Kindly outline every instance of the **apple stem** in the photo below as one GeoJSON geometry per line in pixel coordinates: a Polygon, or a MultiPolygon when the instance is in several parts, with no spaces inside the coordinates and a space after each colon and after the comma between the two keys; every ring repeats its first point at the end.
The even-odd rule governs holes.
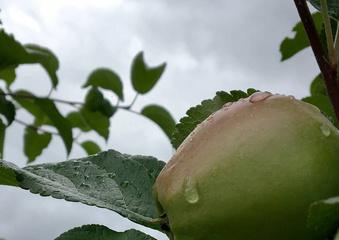
{"type": "Polygon", "coordinates": [[[336,117],[338,123],[339,121],[339,88],[338,84],[339,80],[337,74],[337,64],[331,64],[328,57],[325,52],[321,43],[320,38],[314,24],[310,11],[306,2],[306,0],[294,0],[297,10],[305,29],[307,34],[313,51],[319,67],[323,76],[327,91],[333,107],[336,117]]]}

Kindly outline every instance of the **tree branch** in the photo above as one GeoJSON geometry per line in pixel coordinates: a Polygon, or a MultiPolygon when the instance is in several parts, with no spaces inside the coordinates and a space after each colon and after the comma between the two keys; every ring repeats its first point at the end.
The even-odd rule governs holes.
{"type": "Polygon", "coordinates": [[[32,99],[48,99],[55,102],[65,104],[71,105],[73,106],[78,105],[82,105],[85,103],[81,102],[75,101],[62,100],[64,99],[50,98],[38,97],[30,95],[26,95],[11,93],[0,93],[0,95],[5,96],[10,96],[14,98],[32,99]]]}
{"type": "Polygon", "coordinates": [[[25,122],[21,120],[17,119],[13,120],[17,123],[27,127],[35,130],[38,131],[51,134],[52,135],[60,136],[60,134],[59,133],[46,130],[42,129],[43,128],[36,127],[25,122]]]}
{"type": "Polygon", "coordinates": [[[309,39],[311,46],[320,69],[324,79],[328,94],[333,106],[336,116],[338,122],[339,120],[339,91],[337,77],[337,71],[336,67],[330,64],[321,43],[320,38],[315,27],[311,14],[307,5],[306,0],[294,0],[296,6],[300,17],[305,29],[309,39]]]}

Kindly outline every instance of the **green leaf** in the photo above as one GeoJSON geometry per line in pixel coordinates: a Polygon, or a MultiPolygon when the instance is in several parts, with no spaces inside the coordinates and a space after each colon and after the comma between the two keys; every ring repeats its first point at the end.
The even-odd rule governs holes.
{"type": "Polygon", "coordinates": [[[9,126],[13,122],[15,118],[16,112],[14,104],[10,101],[5,98],[7,97],[3,95],[4,93],[0,88],[0,114],[1,114],[5,117],[7,121],[7,125],[9,126]]]}
{"type": "Polygon", "coordinates": [[[93,112],[98,111],[105,115],[105,116],[109,117],[113,116],[116,111],[116,107],[113,107],[110,102],[106,99],[104,97],[100,90],[96,87],[92,87],[87,94],[85,100],[85,108],[93,112]]]}
{"type": "Polygon", "coordinates": [[[5,69],[9,67],[14,67],[18,65],[19,63],[24,62],[28,58],[28,54],[25,49],[20,43],[15,40],[13,36],[8,34],[2,29],[0,29],[0,69],[5,69]]]}
{"type": "Polygon", "coordinates": [[[104,89],[110,90],[116,94],[119,98],[120,100],[124,100],[123,93],[123,87],[122,82],[120,78],[116,73],[109,69],[105,68],[98,68],[92,72],[88,78],[86,83],[83,86],[84,88],[90,86],[96,87],[100,87],[104,89]]]}
{"type": "MultiPolygon", "coordinates": [[[[329,13],[330,16],[338,21],[339,21],[339,1],[337,0],[327,0],[328,7],[329,13]]],[[[308,0],[314,7],[320,11],[321,9],[321,7],[320,0],[308,0]]]]}
{"type": "Polygon", "coordinates": [[[24,46],[29,55],[29,61],[25,63],[37,63],[41,64],[48,74],[52,82],[52,86],[55,88],[58,84],[58,78],[56,73],[59,67],[59,63],[57,58],[54,54],[53,52],[46,48],[33,44],[27,44],[24,46]]]}
{"type": "Polygon", "coordinates": [[[205,100],[201,102],[201,104],[191,108],[186,112],[187,116],[181,118],[179,122],[175,127],[172,137],[171,141],[174,148],[178,148],[179,146],[185,139],[195,128],[199,124],[205,120],[210,115],[220,109],[221,109],[224,104],[237,101],[241,98],[246,98],[258,90],[253,89],[249,89],[245,92],[239,90],[235,90],[228,93],[221,91],[217,92],[215,97],[212,99],[205,100]]]}
{"type": "Polygon", "coordinates": [[[15,68],[21,64],[39,64],[45,69],[49,76],[52,82],[52,86],[55,88],[58,83],[57,72],[59,65],[58,60],[52,52],[46,48],[36,45],[32,44],[28,44],[24,46],[14,39],[12,35],[7,34],[4,30],[0,29],[0,70],[11,68],[15,68]]]}
{"type": "Polygon", "coordinates": [[[132,84],[134,88],[138,93],[143,94],[144,94],[150,91],[155,85],[158,81],[162,75],[166,67],[166,63],[164,63],[158,66],[154,67],[148,67],[144,60],[143,52],[139,52],[136,56],[133,61],[131,70],[131,74],[132,84]]]}
{"type": "Polygon", "coordinates": [[[66,118],[70,123],[73,129],[74,128],[78,128],[83,131],[86,132],[90,131],[91,129],[87,123],[84,117],[81,113],[82,112],[71,112],[67,114],[66,118]]]}
{"type": "Polygon", "coordinates": [[[82,148],[85,150],[88,155],[92,155],[97,153],[101,151],[100,147],[94,142],[92,141],[86,141],[81,143],[82,148]]]}
{"type": "Polygon", "coordinates": [[[320,95],[323,96],[327,96],[327,92],[325,83],[322,74],[318,74],[313,80],[311,84],[310,90],[311,96],[316,96],[320,95]]]}
{"type": "Polygon", "coordinates": [[[110,122],[108,117],[103,114],[99,112],[92,112],[86,109],[87,108],[82,108],[80,112],[84,118],[89,127],[91,128],[106,140],[108,139],[109,135],[109,130],[110,122]]]}
{"type": "Polygon", "coordinates": [[[330,236],[333,236],[338,228],[339,224],[339,197],[335,197],[324,200],[318,201],[314,203],[310,206],[308,220],[308,226],[313,230],[315,235],[320,237],[318,239],[324,239],[330,236]]]}
{"type": "Polygon", "coordinates": [[[40,110],[46,114],[53,125],[58,131],[63,141],[67,151],[67,154],[69,154],[72,148],[73,141],[72,130],[71,124],[69,122],[65,117],[61,115],[61,114],[54,103],[54,102],[48,99],[40,98],[34,100],[35,104],[40,108],[40,110]]]}
{"type": "MultiPolygon", "coordinates": [[[[300,21],[293,28],[293,33],[294,31],[295,35],[293,38],[287,37],[283,40],[280,46],[281,57],[281,61],[284,61],[292,57],[299,52],[304,49],[310,46],[309,40],[303,25],[300,21]]],[[[316,13],[312,15],[315,25],[319,33],[321,31],[322,21],[322,17],[320,13],[316,13]]]]}
{"type": "Polygon", "coordinates": [[[122,232],[116,232],[104,226],[100,225],[83,225],[85,226],[75,228],[63,234],[54,240],[155,240],[155,239],[139,231],[133,229],[122,232]]]}
{"type": "Polygon", "coordinates": [[[45,124],[50,122],[47,115],[42,111],[38,105],[36,105],[35,100],[37,97],[33,94],[25,90],[19,90],[13,93],[17,96],[13,97],[18,104],[35,117],[35,125],[38,126],[45,124]]]}
{"type": "Polygon", "coordinates": [[[19,187],[19,183],[17,179],[17,174],[11,168],[12,166],[12,168],[16,167],[15,165],[8,162],[5,163],[9,166],[8,167],[4,167],[3,165],[4,161],[0,160],[0,184],[3,185],[14,186],[19,187]]]}
{"type": "Polygon", "coordinates": [[[24,137],[24,152],[25,154],[28,158],[28,162],[26,163],[30,163],[34,161],[42,152],[49,144],[52,138],[51,134],[49,133],[38,133],[37,130],[32,127],[26,127],[24,137]]]}
{"type": "Polygon", "coordinates": [[[336,124],[336,118],[335,113],[332,106],[331,102],[328,96],[320,95],[316,95],[314,96],[306,97],[301,100],[303,101],[312,104],[319,108],[324,115],[333,123],[336,124]]]}
{"type": "Polygon", "coordinates": [[[170,139],[172,134],[175,127],[175,121],[171,115],[166,109],[161,106],[157,105],[148,105],[142,109],[141,114],[145,116],[151,120],[159,126],[164,132],[168,137],[170,139]]]}
{"type": "Polygon", "coordinates": [[[321,74],[320,74],[316,76],[312,82],[310,88],[310,92],[312,96],[323,95],[323,96],[327,96],[327,92],[325,84],[323,78],[321,74]]]}
{"type": "Polygon", "coordinates": [[[99,109],[100,109],[102,102],[104,98],[103,95],[99,89],[95,87],[92,87],[88,92],[85,98],[85,106],[88,110],[92,111],[96,111],[99,109]]]}
{"type": "Polygon", "coordinates": [[[42,164],[20,168],[11,163],[0,161],[0,184],[9,185],[17,185],[34,193],[44,196],[51,196],[58,199],[64,199],[68,201],[79,202],[92,206],[109,209],[137,223],[157,229],[160,229],[159,215],[153,193],[152,187],[158,175],[165,163],[149,156],[132,156],[112,150],[87,157],[53,164],[42,164]],[[13,177],[7,178],[9,174],[13,177]]]}
{"type": "Polygon", "coordinates": [[[7,67],[9,68],[1,69],[0,70],[0,79],[4,80],[7,86],[7,87],[11,87],[10,86],[14,81],[16,77],[15,68],[13,67],[7,67]]]}
{"type": "Polygon", "coordinates": [[[4,153],[4,143],[6,130],[6,126],[2,121],[0,118],[0,159],[3,159],[4,153]]]}

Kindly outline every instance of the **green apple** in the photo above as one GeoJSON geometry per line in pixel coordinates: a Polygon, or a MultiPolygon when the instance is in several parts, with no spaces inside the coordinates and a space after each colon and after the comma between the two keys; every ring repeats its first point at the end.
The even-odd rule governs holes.
{"type": "Polygon", "coordinates": [[[162,211],[168,218],[170,228],[175,240],[303,240],[318,239],[306,225],[309,206],[312,202],[339,194],[339,132],[320,112],[316,107],[288,96],[274,95],[262,91],[232,104],[226,105],[199,125],[186,139],[159,175],[155,184],[155,192],[162,211]]]}

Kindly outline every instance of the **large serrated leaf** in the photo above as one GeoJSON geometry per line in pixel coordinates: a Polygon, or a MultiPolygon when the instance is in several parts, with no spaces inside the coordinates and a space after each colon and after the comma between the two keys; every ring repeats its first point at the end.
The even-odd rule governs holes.
{"type": "Polygon", "coordinates": [[[2,29],[0,29],[0,70],[11,68],[15,69],[18,65],[23,64],[40,64],[46,71],[51,79],[52,85],[55,89],[58,83],[57,71],[59,67],[58,59],[49,49],[33,44],[23,45],[16,41],[13,36],[8,34],[2,29]]]}
{"type": "Polygon", "coordinates": [[[315,232],[313,233],[321,237],[318,239],[326,239],[326,238],[334,235],[339,226],[339,197],[335,197],[324,200],[315,202],[310,206],[308,220],[308,226],[315,232]]]}
{"type": "Polygon", "coordinates": [[[168,137],[169,138],[171,138],[171,136],[175,127],[175,122],[174,118],[171,115],[164,107],[157,105],[152,104],[154,105],[148,105],[143,108],[141,112],[141,114],[148,118],[158,125],[164,132],[168,137]]]}
{"type": "Polygon", "coordinates": [[[166,63],[164,63],[158,66],[154,67],[148,67],[144,59],[143,52],[139,52],[136,56],[133,61],[131,69],[131,76],[132,84],[134,88],[138,93],[143,94],[144,94],[150,91],[155,85],[158,81],[162,75],[166,67],[166,63]]]}
{"type": "MultiPolygon", "coordinates": [[[[338,21],[339,21],[339,1],[337,0],[327,0],[329,14],[330,16],[338,21]]],[[[314,7],[320,11],[321,9],[321,5],[320,0],[308,0],[314,7]]]]}
{"type": "Polygon", "coordinates": [[[0,184],[11,185],[17,185],[34,193],[44,196],[51,196],[55,198],[82,203],[112,210],[137,223],[157,229],[160,227],[159,218],[155,201],[153,197],[152,187],[157,176],[163,167],[165,163],[152,157],[140,156],[132,156],[112,150],[80,159],[71,160],[54,164],[45,164],[30,166],[21,169],[13,164],[5,161],[0,161],[0,184]]]}
{"type": "MultiPolygon", "coordinates": [[[[292,30],[295,34],[293,38],[287,37],[283,40],[280,46],[281,60],[282,61],[284,61],[292,57],[299,52],[306,48],[310,46],[309,40],[303,25],[300,21],[293,28],[293,30],[292,30]]],[[[321,31],[322,21],[322,17],[320,13],[316,13],[312,15],[313,20],[317,29],[320,34],[321,31]]]]}
{"type": "Polygon", "coordinates": [[[201,104],[191,108],[186,112],[187,116],[181,118],[179,122],[175,127],[172,137],[171,141],[174,148],[178,148],[179,146],[184,140],[195,128],[199,124],[204,121],[207,117],[221,108],[225,104],[229,102],[233,102],[237,101],[241,98],[245,98],[257,91],[253,89],[249,89],[245,92],[238,90],[234,90],[229,93],[222,91],[217,92],[215,97],[212,99],[205,100],[201,102],[201,104]]]}
{"type": "Polygon", "coordinates": [[[139,231],[133,229],[122,232],[117,232],[110,229],[104,226],[100,225],[86,225],[72,229],[55,239],[56,240],[155,240],[155,239],[139,231]]]}
{"type": "Polygon", "coordinates": [[[51,134],[49,133],[40,133],[35,129],[32,127],[26,127],[24,137],[24,152],[28,159],[28,163],[30,163],[34,161],[42,152],[49,144],[52,138],[51,134]]]}
{"type": "Polygon", "coordinates": [[[53,125],[58,131],[63,141],[66,148],[67,154],[69,154],[72,148],[73,141],[72,128],[71,124],[69,122],[59,111],[56,106],[54,102],[46,98],[38,98],[33,101],[48,118],[53,125]]]}
{"type": "Polygon", "coordinates": [[[110,90],[116,94],[119,98],[120,100],[124,100],[123,93],[123,87],[122,82],[120,78],[116,73],[109,69],[105,68],[99,68],[95,70],[94,70],[89,76],[86,83],[85,83],[83,87],[93,86],[95,87],[99,87],[105,89],[110,90]]]}

